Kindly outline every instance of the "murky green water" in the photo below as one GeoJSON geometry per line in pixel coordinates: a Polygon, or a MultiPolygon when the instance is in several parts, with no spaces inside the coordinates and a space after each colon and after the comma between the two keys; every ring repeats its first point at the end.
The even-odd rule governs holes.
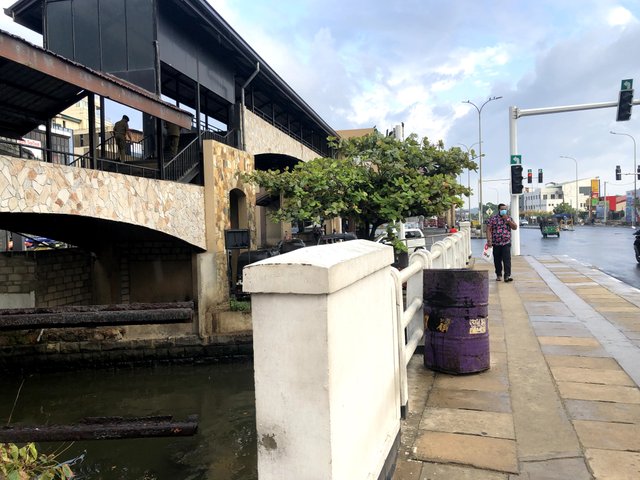
{"type": "MultiPolygon", "coordinates": [[[[254,383],[252,362],[228,364],[150,367],[127,370],[102,370],[33,375],[26,377],[12,419],[12,425],[73,423],[86,416],[124,416],[173,415],[176,420],[185,420],[189,414],[199,414],[199,428],[196,436],[187,437],[76,442],[60,456],[61,461],[74,458],[86,451],[84,460],[73,467],[79,479],[104,480],[132,480],[147,479],[170,480],[257,480],[254,383]]],[[[0,380],[0,424],[6,424],[23,377],[1,375],[0,380]]],[[[50,452],[62,446],[56,443],[42,443],[39,447],[50,452]]]]}

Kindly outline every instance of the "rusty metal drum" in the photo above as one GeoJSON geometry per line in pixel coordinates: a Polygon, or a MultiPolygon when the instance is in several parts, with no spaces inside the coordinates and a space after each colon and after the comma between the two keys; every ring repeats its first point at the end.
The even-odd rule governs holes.
{"type": "Polygon", "coordinates": [[[490,368],[490,356],[488,314],[488,271],[480,271],[465,269],[429,269],[423,271],[424,315],[425,330],[424,341],[424,364],[428,369],[454,374],[462,374],[480,372],[490,368]]]}

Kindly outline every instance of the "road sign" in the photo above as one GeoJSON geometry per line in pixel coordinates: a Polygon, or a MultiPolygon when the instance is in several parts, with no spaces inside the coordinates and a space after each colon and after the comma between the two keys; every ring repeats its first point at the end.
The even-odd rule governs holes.
{"type": "Polygon", "coordinates": [[[493,210],[491,208],[487,208],[486,211],[487,215],[491,216],[493,214],[493,210]]]}
{"type": "Polygon", "coordinates": [[[633,88],[633,79],[626,79],[621,81],[621,89],[619,89],[623,91],[626,90],[632,90],[633,88]]]}
{"type": "Polygon", "coordinates": [[[521,155],[511,155],[511,159],[510,164],[513,165],[520,165],[521,163],[521,155]]]}

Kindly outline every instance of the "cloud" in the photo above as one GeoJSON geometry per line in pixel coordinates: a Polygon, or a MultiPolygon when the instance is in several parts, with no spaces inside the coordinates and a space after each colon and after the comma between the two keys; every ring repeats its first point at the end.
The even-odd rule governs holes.
{"type": "Polygon", "coordinates": [[[611,9],[610,10],[606,18],[607,22],[610,26],[624,26],[630,23],[637,21],[631,12],[622,6],[618,6],[611,9]]]}

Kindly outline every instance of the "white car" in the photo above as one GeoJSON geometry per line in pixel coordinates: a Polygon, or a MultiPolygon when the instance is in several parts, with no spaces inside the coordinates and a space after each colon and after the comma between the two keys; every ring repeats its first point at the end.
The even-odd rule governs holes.
{"type": "Polygon", "coordinates": [[[521,226],[528,226],[529,224],[529,223],[526,219],[522,218],[524,219],[520,219],[519,224],[521,226]]]}
{"type": "MultiPolygon", "coordinates": [[[[407,245],[410,254],[417,250],[422,249],[426,249],[426,241],[425,237],[423,233],[420,229],[416,228],[405,228],[405,242],[407,245]]],[[[375,240],[376,242],[388,244],[386,233],[379,236],[375,240]]]]}

